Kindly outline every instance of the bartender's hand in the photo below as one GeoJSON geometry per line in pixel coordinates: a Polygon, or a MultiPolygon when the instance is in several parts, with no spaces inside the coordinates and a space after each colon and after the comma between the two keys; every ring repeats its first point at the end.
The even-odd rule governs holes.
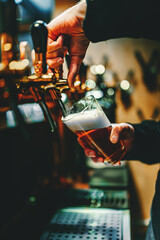
{"type": "Polygon", "coordinates": [[[83,26],[83,20],[85,16],[87,6],[86,1],[84,1],[70,8],[51,21],[48,25],[48,39],[47,58],[47,62],[50,68],[55,68],[63,63],[63,57],[68,50],[70,57],[70,66],[68,76],[68,80],[70,87],[72,87],[76,76],[77,75],[82,61],[84,57],[89,44],[89,41],[85,35],[83,29],[82,24],[83,26]]]}
{"type": "MultiPolygon", "coordinates": [[[[110,141],[113,143],[117,143],[119,139],[120,140],[123,142],[125,149],[126,152],[130,151],[133,147],[133,143],[135,134],[134,135],[134,130],[133,126],[127,123],[121,123],[119,124],[112,124],[112,128],[110,137],[110,141]]],[[[95,162],[104,162],[104,158],[103,157],[99,157],[94,150],[87,148],[86,149],[82,141],[78,137],[78,141],[80,145],[84,148],[85,155],[89,157],[95,162]]]]}

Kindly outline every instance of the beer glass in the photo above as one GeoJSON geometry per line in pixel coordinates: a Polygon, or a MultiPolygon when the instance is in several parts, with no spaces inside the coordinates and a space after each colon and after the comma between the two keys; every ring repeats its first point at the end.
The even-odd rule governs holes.
{"type": "Polygon", "coordinates": [[[121,140],[114,144],[110,142],[110,135],[112,127],[110,122],[106,115],[97,101],[93,96],[88,96],[83,98],[77,102],[67,111],[66,116],[62,118],[63,123],[73,132],[78,136],[84,147],[89,148],[95,151],[97,155],[104,158],[104,163],[109,163],[113,165],[122,159],[125,153],[124,145],[121,140]]]}

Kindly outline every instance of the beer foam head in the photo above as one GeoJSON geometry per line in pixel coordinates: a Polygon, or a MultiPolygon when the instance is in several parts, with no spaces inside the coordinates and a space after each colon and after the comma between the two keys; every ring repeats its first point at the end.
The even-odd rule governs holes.
{"type": "Polygon", "coordinates": [[[88,130],[96,129],[101,128],[107,127],[111,125],[110,122],[104,112],[96,109],[92,109],[94,110],[83,111],[80,113],[75,113],[71,114],[64,118],[62,118],[63,123],[71,130],[73,131],[88,130]]]}

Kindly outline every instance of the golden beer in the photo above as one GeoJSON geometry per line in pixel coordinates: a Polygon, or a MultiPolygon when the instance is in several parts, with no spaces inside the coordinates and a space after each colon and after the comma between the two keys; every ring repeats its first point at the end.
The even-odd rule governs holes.
{"type": "Polygon", "coordinates": [[[62,118],[63,123],[72,131],[77,135],[84,148],[88,148],[94,150],[97,154],[99,156],[104,158],[104,162],[106,161],[110,163],[114,164],[122,159],[125,153],[124,145],[121,140],[114,144],[110,140],[110,135],[112,127],[109,120],[96,100],[92,95],[88,97],[83,99],[78,102],[71,110],[65,118],[62,118]]]}

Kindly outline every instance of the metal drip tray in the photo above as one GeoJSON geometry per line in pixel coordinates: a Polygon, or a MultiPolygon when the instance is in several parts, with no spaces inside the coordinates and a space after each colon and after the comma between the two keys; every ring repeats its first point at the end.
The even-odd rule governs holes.
{"type": "Polygon", "coordinates": [[[129,210],[117,210],[107,209],[77,208],[66,208],[68,209],[63,209],[56,213],[50,222],[47,231],[43,235],[41,239],[42,240],[89,240],[131,240],[130,233],[130,214],[129,210]]]}

